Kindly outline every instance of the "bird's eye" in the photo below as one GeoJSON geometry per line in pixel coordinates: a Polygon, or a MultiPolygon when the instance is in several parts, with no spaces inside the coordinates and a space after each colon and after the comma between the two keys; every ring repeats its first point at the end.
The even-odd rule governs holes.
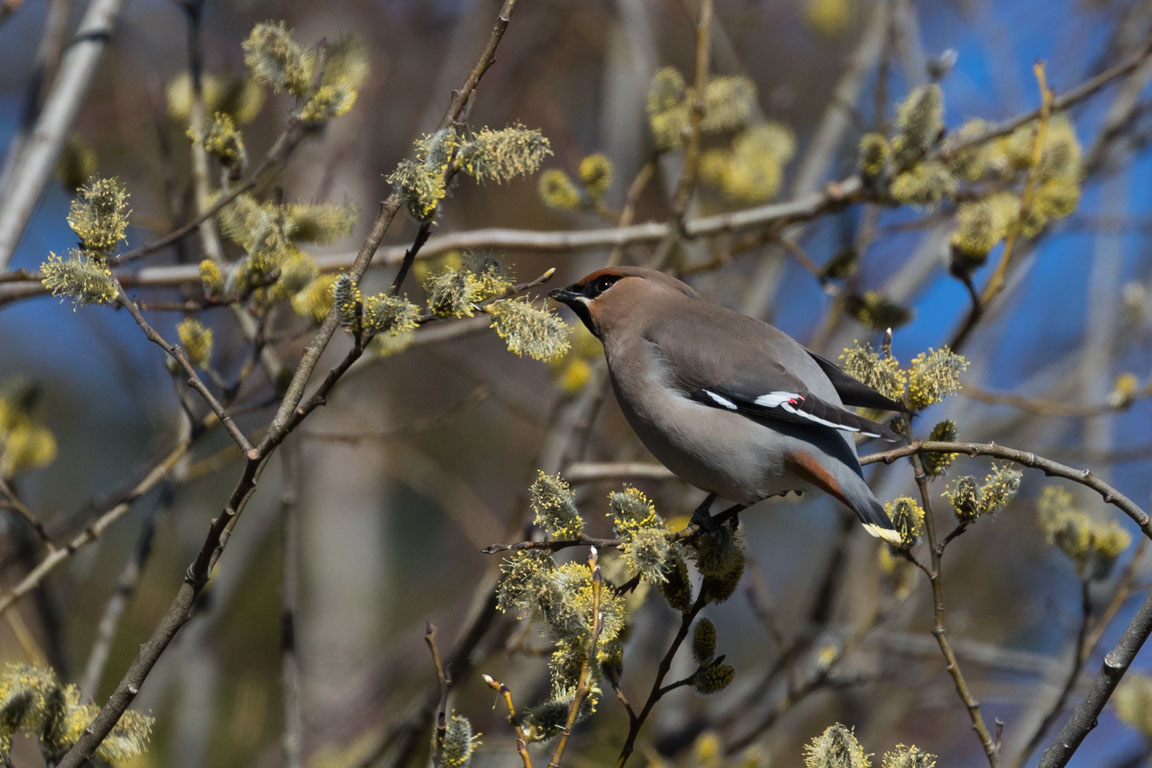
{"type": "Polygon", "coordinates": [[[618,280],[618,276],[608,275],[604,275],[596,279],[594,286],[594,292],[598,295],[608,290],[618,280]]]}

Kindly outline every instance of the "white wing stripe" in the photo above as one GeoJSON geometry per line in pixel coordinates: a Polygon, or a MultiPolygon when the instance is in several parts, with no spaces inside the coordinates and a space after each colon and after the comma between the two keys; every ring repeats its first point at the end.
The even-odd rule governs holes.
{"type": "Polygon", "coordinates": [[[738,406],[733,401],[704,388],[703,392],[717,404],[729,410],[737,410],[738,406]]]}
{"type": "Polygon", "coordinates": [[[754,400],[754,405],[767,408],[779,407],[790,400],[801,399],[799,394],[783,391],[774,391],[758,397],[754,400]]]}
{"type": "Polygon", "coordinates": [[[790,402],[783,402],[780,407],[785,411],[804,418],[819,424],[839,430],[855,433],[860,431],[859,428],[832,422],[818,417],[812,414],[795,409],[790,402]]]}

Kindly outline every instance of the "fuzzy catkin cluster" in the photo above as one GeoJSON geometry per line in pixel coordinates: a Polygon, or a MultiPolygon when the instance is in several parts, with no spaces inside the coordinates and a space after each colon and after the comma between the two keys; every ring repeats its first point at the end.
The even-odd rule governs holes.
{"type": "Polygon", "coordinates": [[[1045,486],[1037,502],[1037,521],[1049,545],[1058,548],[1075,564],[1078,575],[1085,580],[1103,579],[1108,576],[1117,558],[1131,543],[1131,535],[1113,520],[1101,522],[1081,509],[1070,492],[1058,486],[1045,486]]]}
{"type": "Polygon", "coordinates": [[[80,239],[79,247],[70,249],[68,259],[64,259],[53,253],[41,265],[42,283],[53,295],[71,297],[75,304],[108,304],[115,298],[119,290],[107,262],[113,251],[125,238],[129,222],[128,193],[116,178],[93,178],[81,188],[71,204],[67,220],[70,227],[80,239]]]}
{"type": "MultiPolygon", "coordinates": [[[[20,733],[37,736],[46,757],[57,759],[76,743],[99,711],[97,704],[81,702],[79,689],[74,685],[62,685],[53,670],[34,666],[8,663],[0,674],[0,759],[9,760],[13,737],[20,733]]],[[[133,710],[127,710],[94,754],[101,759],[117,763],[137,757],[146,750],[150,738],[153,719],[133,710]]]]}
{"type": "Polygon", "coordinates": [[[1120,720],[1139,731],[1146,738],[1152,738],[1152,677],[1141,674],[1128,674],[1120,683],[1115,692],[1114,699],[1116,713],[1120,720]]]}
{"type": "MultiPolygon", "coordinates": [[[[656,72],[650,85],[647,104],[649,123],[657,148],[664,153],[682,148],[685,134],[690,124],[692,105],[695,100],[695,90],[686,84],[680,72],[672,67],[664,67],[656,72]]],[[[703,97],[704,111],[700,126],[703,133],[708,134],[730,131],[740,127],[748,121],[756,102],[756,87],[749,79],[737,76],[713,77],[705,86],[703,97]]]]}
{"type": "Polygon", "coordinates": [[[942,495],[952,504],[956,516],[961,522],[970,523],[981,517],[996,513],[1008,505],[1018,492],[1023,473],[1014,465],[1007,463],[994,463],[982,484],[978,484],[974,476],[958,476],[948,483],[942,495]]]}
{"type": "MultiPolygon", "coordinates": [[[[828,728],[819,736],[812,739],[805,748],[805,768],[870,768],[872,764],[871,755],[866,753],[853,731],[840,723],[836,723],[828,728]]],[[[884,754],[881,759],[881,768],[935,768],[937,757],[914,746],[900,744],[884,754]]]]}
{"type": "Polygon", "coordinates": [[[222,209],[219,218],[220,231],[232,242],[244,250],[244,255],[231,270],[225,280],[218,265],[206,261],[201,264],[201,277],[206,296],[219,300],[251,299],[256,309],[265,309],[278,302],[287,301],[298,314],[320,321],[329,310],[325,295],[332,278],[322,276],[313,257],[301,248],[304,243],[330,243],[349,234],[356,222],[356,209],[348,205],[263,202],[250,195],[241,195],[222,209]]]}
{"type": "Polygon", "coordinates": [[[558,169],[551,169],[541,174],[538,183],[538,194],[545,205],[554,209],[568,211],[593,208],[602,201],[610,186],[614,175],[614,165],[608,157],[599,152],[582,158],[578,170],[579,187],[565,171],[558,169]]]}
{"type": "Polygon", "coordinates": [[[516,124],[500,129],[484,128],[473,134],[459,135],[454,128],[447,128],[416,140],[414,158],[403,160],[387,179],[404,201],[410,214],[419,221],[427,222],[434,218],[441,200],[447,196],[449,179],[454,171],[460,171],[482,182],[493,181],[500,183],[535,173],[545,158],[552,153],[550,142],[537,130],[516,124]]]}
{"type": "Polygon", "coordinates": [[[711,149],[703,153],[700,162],[700,178],[715,186],[732,202],[751,204],[761,203],[776,195],[782,184],[785,166],[795,153],[795,137],[789,129],[779,123],[766,123],[750,127],[734,137],[730,149],[711,149]]]}
{"type": "Polygon", "coordinates": [[[906,496],[902,496],[884,504],[885,511],[900,536],[899,549],[909,549],[916,544],[923,532],[925,523],[925,511],[915,499],[906,496]]]}

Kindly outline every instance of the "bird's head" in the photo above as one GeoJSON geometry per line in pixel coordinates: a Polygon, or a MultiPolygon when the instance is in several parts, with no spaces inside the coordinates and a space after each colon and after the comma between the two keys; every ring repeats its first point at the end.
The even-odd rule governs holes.
{"type": "Polygon", "coordinates": [[[609,329],[628,318],[641,313],[653,311],[669,299],[700,298],[693,289],[679,280],[656,270],[638,267],[615,267],[595,271],[567,287],[549,292],[549,297],[570,307],[593,334],[599,338],[609,329]]]}

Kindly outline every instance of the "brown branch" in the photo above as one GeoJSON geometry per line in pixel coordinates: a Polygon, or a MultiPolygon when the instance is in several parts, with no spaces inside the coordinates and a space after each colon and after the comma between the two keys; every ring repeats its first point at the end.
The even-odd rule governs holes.
{"type": "Polygon", "coordinates": [[[507,721],[514,731],[516,738],[516,750],[522,761],[524,768],[532,768],[532,763],[527,747],[528,739],[517,715],[510,690],[506,685],[497,681],[486,674],[482,676],[486,684],[501,695],[508,710],[507,721]]]}
{"type": "Polygon", "coordinates": [[[6,502],[0,500],[0,507],[10,509],[16,512],[34,531],[47,551],[51,552],[55,550],[55,546],[43,524],[21,499],[6,477],[0,476],[0,494],[7,498],[6,502]]]}
{"type": "Polygon", "coordinates": [[[435,723],[432,732],[430,751],[430,761],[435,765],[447,728],[447,704],[449,688],[451,681],[441,659],[436,642],[437,628],[427,621],[424,636],[424,640],[429,649],[435,669],[439,691],[439,701],[436,712],[435,723]]]}
{"type": "Polygon", "coordinates": [[[982,455],[1007,460],[1023,466],[1040,470],[1049,476],[1060,477],[1088,487],[1101,496],[1104,501],[1117,507],[1132,519],[1146,536],[1152,539],[1152,524],[1147,513],[1122,493],[1097,477],[1088,469],[1079,470],[1043,457],[1031,452],[1000,446],[993,443],[968,443],[918,440],[898,448],[861,457],[861,464],[865,465],[881,461],[888,464],[900,458],[907,457],[922,451],[941,453],[962,453],[971,456],[982,455]]]}
{"type": "Polygon", "coordinates": [[[139,308],[132,299],[128,297],[121,285],[117,284],[118,300],[125,306],[147,338],[166,352],[182,368],[189,378],[187,384],[203,398],[231,436],[248,458],[254,458],[256,454],[252,445],[217,398],[212,394],[188,359],[183,349],[166,341],[144,318],[139,308]]]}
{"type": "MultiPolygon", "coordinates": [[[[947,541],[938,541],[928,475],[925,470],[919,452],[911,452],[910,456],[925,512],[925,525],[931,561],[931,568],[920,567],[927,575],[933,595],[933,624],[932,633],[946,662],[946,669],[952,678],[958,695],[967,710],[972,726],[982,745],[990,767],[995,768],[999,765],[999,748],[987,726],[980,711],[978,702],[973,696],[948,638],[944,622],[944,602],[941,563],[947,541]]],[[[911,420],[905,416],[904,421],[907,432],[911,434],[911,420]]],[[[920,564],[909,555],[914,563],[920,564]]],[[[962,532],[963,526],[956,530],[962,532]]]]}
{"type": "Polygon", "coordinates": [[[4,613],[18,600],[36,588],[45,577],[80,549],[93,542],[110,526],[126,513],[137,499],[161,481],[187,452],[193,440],[193,434],[184,426],[184,434],[177,440],[177,445],[155,464],[145,476],[114,504],[63,546],[51,552],[9,592],[0,597],[0,614],[4,613]]]}
{"type": "Polygon", "coordinates": [[[615,768],[623,768],[634,750],[636,740],[640,731],[654,707],[663,694],[663,682],[671,668],[673,659],[686,638],[693,622],[707,602],[707,590],[701,585],[699,594],[690,609],[682,615],[680,625],[668,649],[659,663],[656,675],[646,701],[640,712],[635,716],[629,711],[629,731],[615,764],[615,768]]]}

